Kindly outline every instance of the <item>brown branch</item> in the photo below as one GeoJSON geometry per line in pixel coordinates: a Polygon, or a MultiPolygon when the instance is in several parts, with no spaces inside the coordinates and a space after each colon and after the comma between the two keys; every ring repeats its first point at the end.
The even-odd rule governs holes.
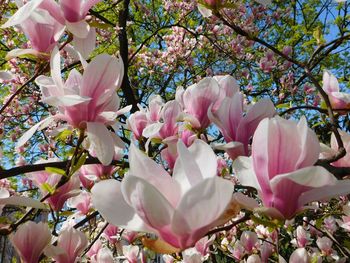
{"type": "MultiPolygon", "coordinates": [[[[0,179],[3,179],[22,174],[39,171],[45,170],[46,167],[52,167],[56,168],[65,169],[70,161],[68,160],[66,161],[53,162],[34,164],[16,167],[6,170],[1,170],[0,173],[0,179]]],[[[87,158],[84,164],[101,164],[101,163],[98,159],[93,157],[88,157],[90,158],[87,158]]],[[[128,164],[123,162],[118,161],[114,161],[113,160],[112,165],[120,165],[123,167],[128,167],[128,164]]]]}
{"type": "Polygon", "coordinates": [[[130,0],[124,0],[122,8],[119,13],[118,24],[120,31],[118,36],[120,47],[120,55],[123,61],[124,65],[124,74],[122,83],[121,87],[126,99],[127,104],[132,106],[131,112],[134,112],[138,110],[138,105],[137,107],[138,102],[130,84],[128,76],[128,69],[129,65],[128,58],[128,40],[126,28],[127,24],[127,20],[129,15],[129,6],[130,0]]]}
{"type": "Polygon", "coordinates": [[[206,235],[210,235],[214,234],[218,232],[225,231],[227,231],[231,229],[235,226],[246,221],[250,219],[250,214],[245,214],[243,217],[235,221],[229,225],[214,229],[208,232],[206,235]]]}

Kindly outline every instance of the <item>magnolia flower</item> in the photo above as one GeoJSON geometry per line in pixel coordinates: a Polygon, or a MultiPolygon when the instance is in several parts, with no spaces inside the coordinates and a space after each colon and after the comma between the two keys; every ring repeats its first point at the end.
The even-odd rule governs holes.
{"type": "Polygon", "coordinates": [[[223,99],[219,108],[214,113],[211,108],[208,111],[208,115],[210,120],[217,125],[224,137],[227,144],[222,147],[229,155],[232,160],[241,155],[247,156],[249,154],[248,145],[250,139],[261,120],[267,117],[273,117],[275,113],[274,104],[268,99],[263,99],[252,105],[248,109],[245,115],[242,113],[244,112],[243,105],[243,96],[240,92],[236,92],[232,97],[227,97],[223,99]]]}
{"type": "Polygon", "coordinates": [[[59,23],[67,26],[68,30],[76,36],[80,38],[86,38],[90,31],[90,26],[85,20],[90,8],[102,0],[91,0],[87,1],[83,0],[60,0],[59,4],[52,0],[31,0],[25,4],[20,6],[16,13],[5,23],[4,27],[7,27],[22,23],[29,17],[33,15],[37,10],[38,8],[47,12],[59,23]]]}
{"type": "Polygon", "coordinates": [[[335,109],[348,109],[350,106],[350,94],[342,92],[340,92],[339,85],[337,78],[329,72],[328,71],[324,71],[323,78],[323,89],[327,94],[331,103],[332,108],[335,109]]]}
{"type": "Polygon", "coordinates": [[[41,57],[47,57],[53,49],[57,43],[60,37],[64,31],[64,26],[52,17],[49,12],[45,10],[38,7],[37,1],[30,1],[19,9],[2,27],[3,28],[19,25],[22,30],[27,37],[30,41],[32,49],[15,49],[11,51],[7,54],[7,58],[10,58],[26,54],[32,54],[41,57]]]}
{"type": "Polygon", "coordinates": [[[97,183],[92,189],[92,200],[96,208],[109,223],[131,230],[147,232],[156,234],[163,240],[175,248],[184,249],[192,246],[212,228],[225,222],[224,213],[231,207],[232,195],[234,186],[228,181],[216,176],[217,163],[216,156],[210,147],[202,141],[196,140],[188,150],[180,140],[178,144],[178,156],[172,177],[162,167],[146,156],[132,144],[129,153],[130,170],[122,182],[114,180],[107,180],[97,183]]]}
{"type": "Polygon", "coordinates": [[[291,263],[309,263],[310,261],[310,257],[306,249],[304,248],[297,248],[291,255],[289,261],[291,263]]]}
{"type": "Polygon", "coordinates": [[[64,82],[61,76],[59,51],[57,47],[53,50],[50,63],[51,69],[51,77],[40,76],[36,79],[36,83],[40,86],[42,95],[42,101],[50,105],[58,107],[59,113],[40,122],[27,131],[17,143],[17,147],[22,146],[34,133],[37,129],[45,127],[55,119],[65,121],[74,128],[78,128],[86,131],[88,139],[91,145],[89,150],[95,154],[101,163],[107,165],[111,163],[117,149],[123,147],[123,143],[121,139],[107,129],[106,125],[113,125],[117,116],[129,110],[130,106],[118,111],[120,103],[116,90],[121,85],[123,74],[123,66],[121,60],[106,54],[99,55],[92,60],[86,67],[83,75],[74,69],[70,72],[68,79],[64,82]]]}
{"type": "Polygon", "coordinates": [[[44,253],[54,258],[55,262],[60,263],[72,263],[76,262],[78,257],[88,245],[88,239],[84,233],[72,227],[66,227],[60,232],[57,242],[57,246],[50,246],[44,253]]]}
{"type": "Polygon", "coordinates": [[[220,87],[217,81],[213,78],[208,77],[203,79],[199,82],[188,87],[184,92],[182,98],[186,115],[185,119],[190,122],[193,127],[197,129],[204,129],[208,127],[210,123],[208,116],[208,108],[215,103],[221,96],[220,92],[220,87]]]}
{"type": "MultiPolygon", "coordinates": [[[[263,210],[273,217],[291,219],[299,211],[303,209],[303,205],[316,200],[322,200],[350,192],[350,181],[339,181],[323,167],[317,166],[313,166],[317,160],[320,152],[320,146],[316,135],[312,130],[308,128],[305,118],[301,119],[298,124],[292,121],[286,120],[279,117],[271,119],[265,119],[260,123],[253,136],[252,153],[251,158],[245,157],[238,157],[233,165],[236,174],[242,185],[246,185],[251,186],[257,189],[265,207],[263,210]]],[[[255,209],[258,205],[252,200],[248,200],[246,196],[238,195],[235,197],[251,209],[255,209]]]]}
{"type": "Polygon", "coordinates": [[[42,222],[36,223],[29,221],[19,226],[15,234],[11,235],[10,238],[11,242],[22,259],[23,263],[35,263],[39,262],[40,256],[47,245],[49,245],[51,238],[51,234],[47,224],[42,222]]]}
{"type": "Polygon", "coordinates": [[[40,171],[29,173],[29,177],[36,186],[40,189],[42,196],[46,196],[50,191],[54,191],[49,195],[51,196],[44,201],[49,203],[53,210],[58,211],[62,208],[67,200],[68,199],[79,194],[80,190],[79,189],[79,180],[77,176],[72,176],[69,181],[64,184],[56,189],[57,186],[61,180],[62,176],[61,174],[52,173],[44,171],[40,171]]]}

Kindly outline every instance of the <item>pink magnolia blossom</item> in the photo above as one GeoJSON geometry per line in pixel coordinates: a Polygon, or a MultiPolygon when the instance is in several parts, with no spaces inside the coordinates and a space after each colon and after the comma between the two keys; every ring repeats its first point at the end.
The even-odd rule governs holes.
{"type": "Polygon", "coordinates": [[[61,181],[62,175],[48,172],[44,171],[40,171],[36,172],[29,173],[29,177],[36,186],[40,189],[42,196],[46,196],[49,192],[50,189],[55,190],[50,196],[50,197],[45,200],[45,202],[49,203],[53,210],[58,211],[62,208],[67,200],[68,199],[79,194],[79,180],[76,176],[72,176],[69,181],[64,184],[56,189],[55,189],[60,181],[61,181]]]}
{"type": "Polygon", "coordinates": [[[309,255],[309,254],[305,248],[297,248],[291,255],[289,261],[291,263],[309,263],[311,259],[309,255]]]}
{"type": "Polygon", "coordinates": [[[103,235],[111,244],[115,244],[117,241],[118,227],[111,224],[109,224],[106,228],[103,233],[103,235]]]}
{"type": "MultiPolygon", "coordinates": [[[[333,166],[340,167],[349,167],[350,165],[350,134],[347,133],[343,131],[339,130],[340,135],[343,142],[346,153],[344,157],[332,163],[333,166]]],[[[339,147],[338,146],[334,133],[332,133],[331,138],[331,143],[330,141],[331,147],[331,151],[329,151],[330,155],[335,155],[337,152],[339,147]]]]}
{"type": "Polygon", "coordinates": [[[323,78],[323,89],[327,94],[331,103],[332,108],[335,109],[346,109],[350,108],[350,94],[342,92],[340,92],[339,84],[337,78],[333,75],[327,71],[324,71],[323,78]]]}
{"type": "Polygon", "coordinates": [[[147,126],[143,131],[143,136],[147,138],[157,138],[162,140],[166,139],[170,137],[172,138],[177,136],[178,130],[178,123],[177,125],[178,120],[181,115],[182,111],[180,104],[175,100],[166,103],[162,108],[159,121],[153,123],[147,126]]]}
{"type": "Polygon", "coordinates": [[[113,258],[113,254],[111,250],[106,247],[102,247],[98,252],[96,256],[91,262],[92,263],[112,263],[116,262],[113,258]]]}
{"type": "Polygon", "coordinates": [[[100,164],[90,164],[88,165],[83,165],[80,169],[78,173],[79,178],[82,184],[85,188],[90,190],[93,186],[96,180],[97,181],[101,179],[110,178],[111,178],[112,174],[113,174],[114,166],[107,166],[100,164]]]}
{"type": "Polygon", "coordinates": [[[296,230],[296,235],[297,245],[299,248],[306,247],[306,245],[310,243],[310,234],[308,234],[306,230],[301,226],[298,226],[296,230]]]}
{"type": "Polygon", "coordinates": [[[121,85],[123,74],[123,68],[121,60],[106,54],[99,55],[92,60],[92,62],[85,66],[84,74],[82,75],[74,68],[70,73],[68,79],[64,82],[61,76],[59,51],[56,47],[53,51],[50,63],[51,67],[51,77],[40,76],[36,79],[36,83],[40,86],[42,94],[42,101],[53,106],[58,107],[59,113],[54,116],[41,121],[24,134],[17,144],[18,147],[24,144],[34,133],[41,125],[46,126],[54,119],[66,121],[70,125],[75,128],[85,130],[90,144],[90,152],[95,154],[102,164],[107,165],[111,163],[116,151],[123,147],[123,143],[121,139],[107,129],[106,125],[114,125],[117,116],[128,111],[130,107],[127,107],[118,111],[120,103],[116,90],[121,85]]]}
{"type": "Polygon", "coordinates": [[[47,57],[49,53],[53,50],[64,30],[64,26],[53,18],[47,11],[38,7],[39,2],[35,1],[30,1],[18,10],[13,17],[12,17],[1,27],[4,28],[19,25],[21,29],[30,41],[32,49],[14,49],[8,53],[7,57],[10,58],[26,54],[33,54],[40,57],[47,57]]]}
{"type": "Polygon", "coordinates": [[[174,247],[184,249],[192,246],[213,227],[223,223],[221,217],[231,203],[232,198],[233,186],[230,182],[216,176],[217,162],[216,157],[210,146],[198,139],[187,149],[181,141],[178,142],[178,156],[172,177],[162,167],[146,156],[132,144],[129,156],[130,170],[121,183],[115,180],[107,180],[97,183],[92,190],[93,203],[97,209],[107,221],[124,228],[136,231],[148,232],[157,234],[160,238],[174,247]]]}
{"type": "Polygon", "coordinates": [[[63,229],[60,234],[58,238],[56,247],[51,247],[52,251],[56,250],[54,255],[52,256],[57,263],[75,263],[78,257],[88,245],[88,240],[85,233],[81,232],[77,230],[72,227],[68,227],[63,229]]]}
{"type": "Polygon", "coordinates": [[[249,154],[248,145],[250,139],[261,120],[267,117],[273,117],[275,113],[274,104],[268,99],[263,99],[254,104],[249,107],[245,115],[244,116],[243,103],[243,96],[240,92],[236,92],[233,96],[224,98],[218,110],[214,112],[210,109],[208,113],[210,120],[217,125],[223,135],[225,140],[228,143],[222,147],[229,155],[232,160],[241,155],[247,156],[249,154]]]}
{"type": "Polygon", "coordinates": [[[130,245],[126,245],[122,247],[123,253],[126,258],[128,263],[136,263],[138,262],[139,254],[139,250],[140,250],[138,246],[130,245]]]}
{"type": "Polygon", "coordinates": [[[86,252],[86,256],[93,260],[94,259],[95,259],[99,251],[102,247],[102,243],[100,239],[98,239],[91,247],[87,253],[86,252]]]}
{"type": "Polygon", "coordinates": [[[220,87],[217,81],[213,78],[207,78],[203,79],[198,83],[192,85],[185,90],[182,97],[184,105],[184,109],[187,114],[185,119],[188,120],[194,128],[199,129],[204,129],[208,127],[210,123],[207,112],[209,107],[215,103],[220,97],[220,87]]]}
{"type": "MultiPolygon", "coordinates": [[[[264,119],[259,125],[253,137],[252,152],[251,158],[241,156],[237,158],[233,165],[240,182],[244,185],[255,187],[258,191],[265,207],[264,211],[274,217],[291,219],[299,211],[303,209],[303,205],[316,200],[322,200],[347,193],[349,192],[350,181],[339,181],[323,167],[312,165],[317,161],[320,151],[320,146],[316,135],[312,130],[308,128],[305,118],[301,119],[298,124],[292,121],[285,120],[279,117],[271,119],[264,119]]],[[[255,205],[253,200],[249,201],[242,195],[237,196],[253,210],[255,205]]]]}
{"type": "Polygon", "coordinates": [[[332,254],[333,250],[332,248],[333,242],[330,238],[326,237],[319,237],[316,241],[316,243],[317,245],[324,255],[328,256],[332,254]]]}
{"type": "Polygon", "coordinates": [[[136,140],[139,140],[142,136],[142,134],[148,123],[148,121],[146,113],[141,111],[134,112],[136,113],[131,114],[127,121],[128,126],[131,131],[132,131],[134,136],[136,140]]]}
{"type": "Polygon", "coordinates": [[[91,194],[85,191],[81,191],[80,194],[69,199],[68,202],[67,202],[70,207],[75,208],[83,215],[87,215],[91,206],[91,194]]]}
{"type": "Polygon", "coordinates": [[[45,248],[50,243],[51,239],[51,234],[47,224],[42,222],[36,223],[29,221],[18,227],[17,231],[12,235],[10,237],[11,242],[22,259],[23,263],[35,263],[39,262],[39,259],[45,248]]]}
{"type": "Polygon", "coordinates": [[[240,239],[240,241],[244,248],[246,252],[250,254],[256,246],[258,243],[258,237],[256,233],[254,232],[248,231],[244,231],[241,236],[240,239]]]}
{"type": "Polygon", "coordinates": [[[85,20],[90,8],[102,0],[87,0],[89,1],[81,0],[60,0],[59,4],[52,0],[32,0],[21,6],[20,5],[18,10],[8,21],[5,25],[10,26],[22,23],[35,12],[39,9],[38,8],[47,12],[57,21],[55,22],[66,26],[71,33],[80,38],[86,38],[90,31],[90,26],[85,20]]]}

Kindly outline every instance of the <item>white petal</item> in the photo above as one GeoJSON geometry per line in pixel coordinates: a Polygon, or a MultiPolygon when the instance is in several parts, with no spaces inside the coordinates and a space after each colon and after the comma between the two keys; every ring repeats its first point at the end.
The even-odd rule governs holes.
{"type": "Polygon", "coordinates": [[[0,71],[0,80],[10,80],[14,78],[13,74],[7,71],[0,71]]]}
{"type": "Polygon", "coordinates": [[[149,125],[143,130],[142,135],[143,136],[146,138],[154,138],[158,133],[163,126],[163,123],[161,123],[157,122],[149,125]]]}
{"type": "Polygon", "coordinates": [[[6,23],[1,26],[1,28],[11,27],[12,26],[20,24],[30,17],[33,11],[40,5],[43,0],[33,0],[28,2],[20,8],[17,11],[6,23]]]}
{"type": "Polygon", "coordinates": [[[61,74],[60,59],[60,55],[59,50],[57,46],[55,46],[52,52],[50,61],[51,75],[52,78],[57,87],[56,87],[58,94],[63,94],[64,85],[62,79],[61,74]]]}
{"type": "Polygon", "coordinates": [[[67,21],[66,22],[67,29],[74,35],[82,39],[88,37],[89,31],[90,31],[90,27],[88,23],[84,20],[81,21],[72,23],[71,23],[67,21]]]}
{"type": "Polygon", "coordinates": [[[96,32],[95,28],[91,28],[86,38],[80,38],[75,35],[74,36],[73,44],[76,49],[82,56],[85,59],[89,58],[90,55],[93,50],[95,49],[96,45],[96,32]]]}
{"type": "Polygon", "coordinates": [[[142,218],[145,223],[153,228],[158,229],[162,229],[162,228],[170,225],[173,215],[174,211],[174,207],[170,204],[166,197],[151,184],[145,180],[139,177],[135,176],[127,175],[124,179],[122,183],[122,190],[125,201],[129,203],[129,205],[133,207],[136,213],[142,218]]]}
{"type": "Polygon", "coordinates": [[[15,205],[29,207],[41,209],[46,209],[48,208],[44,204],[37,200],[30,198],[19,196],[13,196],[5,198],[0,198],[0,204],[6,205],[15,205]]]}
{"type": "Polygon", "coordinates": [[[273,190],[278,184],[282,180],[288,179],[300,185],[316,188],[321,187],[327,185],[332,185],[337,182],[336,178],[324,168],[319,166],[310,166],[312,167],[307,167],[297,170],[293,172],[279,175],[277,175],[270,181],[270,185],[273,190]]]}
{"type": "Polygon", "coordinates": [[[300,197],[299,200],[299,205],[303,205],[313,201],[324,201],[334,197],[338,197],[342,195],[346,195],[350,193],[350,180],[339,180],[333,185],[329,185],[322,187],[316,188],[303,193],[300,197]]]}
{"type": "Polygon", "coordinates": [[[106,220],[114,225],[126,228],[127,229],[135,231],[149,231],[139,216],[135,213],[133,208],[128,205],[125,201],[121,191],[121,183],[115,180],[104,180],[94,185],[91,191],[92,195],[92,201],[94,206],[101,214],[106,220]]]}
{"type": "Polygon", "coordinates": [[[255,172],[254,172],[252,160],[250,157],[241,156],[236,158],[232,165],[234,172],[241,184],[245,186],[249,186],[261,191],[261,188],[256,176],[255,172]]]}
{"type": "Polygon", "coordinates": [[[87,122],[87,135],[91,144],[92,147],[95,152],[97,157],[103,165],[108,165],[112,162],[114,154],[114,142],[109,130],[106,128],[104,124],[91,122],[87,122]]]}
{"type": "Polygon", "coordinates": [[[55,119],[51,116],[47,118],[42,120],[36,124],[23,134],[21,138],[17,141],[16,147],[20,147],[24,145],[33,135],[38,129],[43,129],[49,125],[49,124],[55,119]]]}
{"type": "Polygon", "coordinates": [[[49,104],[49,105],[57,107],[62,106],[72,106],[87,102],[88,102],[92,99],[91,98],[77,95],[65,95],[63,96],[58,97],[54,96],[47,97],[43,99],[42,98],[42,102],[49,104]]]}

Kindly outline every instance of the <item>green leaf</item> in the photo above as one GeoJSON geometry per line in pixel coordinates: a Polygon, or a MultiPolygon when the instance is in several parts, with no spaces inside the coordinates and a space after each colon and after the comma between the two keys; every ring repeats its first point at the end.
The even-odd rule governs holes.
{"type": "Polygon", "coordinates": [[[66,175],[64,170],[59,168],[53,167],[45,167],[45,171],[49,173],[53,173],[63,175],[65,176],[66,175]]]}
{"type": "Polygon", "coordinates": [[[56,136],[57,140],[64,141],[65,141],[68,136],[72,135],[73,131],[71,130],[65,129],[67,130],[64,130],[61,132],[56,136]]]}
{"type": "Polygon", "coordinates": [[[47,183],[43,183],[41,186],[41,188],[51,194],[52,194],[56,191],[55,190],[51,185],[47,183]]]}
{"type": "Polygon", "coordinates": [[[84,152],[79,159],[76,165],[73,166],[71,170],[71,174],[73,174],[81,168],[81,166],[85,164],[87,157],[88,156],[87,153],[84,152]]]}
{"type": "Polygon", "coordinates": [[[280,104],[275,107],[278,108],[280,109],[283,108],[290,108],[290,103],[283,103],[285,104],[280,104]]]}

